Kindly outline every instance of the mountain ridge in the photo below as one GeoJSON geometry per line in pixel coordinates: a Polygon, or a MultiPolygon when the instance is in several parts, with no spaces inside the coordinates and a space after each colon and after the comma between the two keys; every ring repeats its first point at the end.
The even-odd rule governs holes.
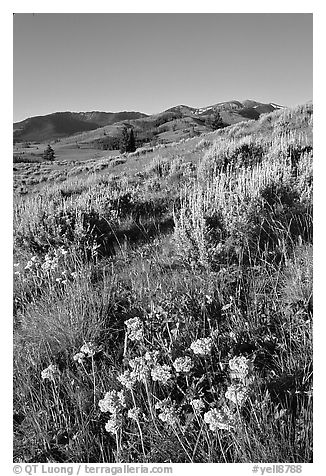
{"type": "Polygon", "coordinates": [[[50,114],[35,116],[20,121],[13,124],[14,132],[14,142],[33,141],[49,141],[72,137],[76,134],[87,133],[108,126],[107,134],[115,134],[110,130],[110,126],[122,127],[126,124],[136,129],[140,135],[151,129],[153,135],[161,135],[164,128],[166,133],[168,129],[183,128],[189,127],[193,129],[198,128],[198,134],[207,130],[206,120],[209,116],[219,113],[225,126],[230,125],[241,121],[259,118],[261,114],[268,113],[283,107],[273,103],[263,103],[249,99],[241,101],[233,100],[218,103],[200,108],[193,107],[181,104],[167,109],[157,114],[148,115],[144,113],[133,111],[108,112],[102,111],[83,111],[79,112],[65,111],[54,112],[50,114]]]}
{"type": "Polygon", "coordinates": [[[36,116],[14,123],[14,140],[19,141],[34,141],[51,140],[72,135],[76,133],[93,130],[106,125],[110,125],[121,121],[135,119],[148,116],[143,113],[132,111],[110,112],[95,111],[83,112],[78,112],[64,111],[62,112],[56,112],[41,116],[36,116]]]}

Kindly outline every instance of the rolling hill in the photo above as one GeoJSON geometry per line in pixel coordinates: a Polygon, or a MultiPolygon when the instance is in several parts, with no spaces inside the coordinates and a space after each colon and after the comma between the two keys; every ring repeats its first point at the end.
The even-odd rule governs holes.
{"type": "Polygon", "coordinates": [[[117,122],[146,117],[146,115],[138,112],[129,112],[125,111],[116,113],[94,111],[92,112],[58,112],[43,116],[37,116],[26,119],[20,122],[14,123],[14,141],[49,141],[58,138],[70,136],[80,132],[88,131],[96,129],[100,127],[113,124],[117,122]]]}
{"type": "Polygon", "coordinates": [[[195,108],[185,105],[178,105],[157,114],[149,115],[138,112],[119,112],[115,113],[94,111],[90,112],[59,112],[44,116],[33,117],[14,124],[14,142],[32,141],[42,142],[56,140],[66,144],[75,143],[86,145],[91,148],[100,149],[118,149],[119,139],[123,127],[133,127],[138,147],[146,143],[168,143],[203,133],[212,130],[208,119],[218,112],[225,126],[248,120],[256,120],[262,115],[283,107],[273,103],[266,104],[251,100],[238,101],[234,100],[215,104],[201,108],[195,108]]]}

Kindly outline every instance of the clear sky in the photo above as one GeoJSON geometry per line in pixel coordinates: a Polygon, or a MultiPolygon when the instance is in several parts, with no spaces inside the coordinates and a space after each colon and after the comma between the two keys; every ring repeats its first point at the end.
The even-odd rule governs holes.
{"type": "Polygon", "coordinates": [[[313,35],[312,14],[281,13],[231,14],[220,13],[198,14],[153,14],[75,13],[67,14],[47,13],[43,14],[19,13],[14,16],[14,122],[19,121],[31,116],[42,115],[58,111],[112,111],[133,110],[151,114],[179,104],[201,107],[233,99],[241,100],[250,99],[290,106],[302,103],[312,99],[312,49],[313,35]]]}

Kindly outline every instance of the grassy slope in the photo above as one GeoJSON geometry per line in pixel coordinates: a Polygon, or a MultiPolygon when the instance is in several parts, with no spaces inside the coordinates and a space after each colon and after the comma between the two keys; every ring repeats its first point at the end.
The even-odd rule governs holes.
{"type": "MultiPolygon", "coordinates": [[[[15,442],[14,457],[16,461],[119,462],[308,462],[312,460],[312,342],[312,105],[265,115],[259,120],[235,125],[220,131],[171,145],[139,150],[134,154],[79,163],[57,162],[48,181],[38,181],[33,168],[24,171],[26,178],[36,177],[24,191],[25,195],[16,195],[14,215],[15,245],[15,267],[14,404],[15,442]],[[142,356],[147,352],[158,351],[158,361],[170,375],[167,383],[154,380],[153,374],[130,390],[124,388],[116,377],[129,368],[133,358],[142,356]],[[237,382],[230,373],[228,361],[235,356],[242,356],[253,361],[252,377],[241,384],[248,397],[243,405],[232,403],[224,393],[237,382]],[[125,391],[127,408],[119,408],[121,419],[116,437],[104,429],[111,413],[101,413],[98,403],[108,391],[125,391]],[[221,411],[226,405],[232,415],[233,426],[228,429],[213,430],[208,418],[211,410],[221,411]],[[138,340],[125,339],[125,320],[138,317],[143,326],[143,338],[138,340]],[[189,347],[197,338],[209,337],[212,347],[207,358],[196,354],[189,347]],[[86,341],[96,345],[97,353],[79,363],[72,358],[86,341]],[[193,366],[188,374],[176,373],[172,364],[177,357],[191,357],[193,366]],[[42,380],[40,372],[50,364],[57,364],[59,372],[52,380],[42,380]],[[141,408],[138,421],[128,418],[127,409],[141,408]],[[202,398],[204,409],[196,412],[190,402],[202,398]],[[161,410],[154,406],[161,401],[161,410]]],[[[154,364],[156,375],[162,368],[154,364]]],[[[17,178],[18,192],[22,178],[17,178]]]]}

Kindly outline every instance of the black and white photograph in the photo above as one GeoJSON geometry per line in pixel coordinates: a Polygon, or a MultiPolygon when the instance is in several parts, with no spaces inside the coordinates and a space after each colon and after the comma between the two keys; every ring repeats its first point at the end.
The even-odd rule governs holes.
{"type": "Polygon", "coordinates": [[[27,468],[50,468],[54,474],[77,463],[97,465],[95,473],[114,464],[124,472],[146,472],[156,464],[157,473],[172,474],[173,463],[251,463],[248,475],[280,472],[303,473],[304,463],[313,463],[313,13],[185,13],[148,12],[48,13],[13,13],[13,169],[12,180],[13,282],[12,351],[13,363],[13,472],[25,474],[27,468]]]}

